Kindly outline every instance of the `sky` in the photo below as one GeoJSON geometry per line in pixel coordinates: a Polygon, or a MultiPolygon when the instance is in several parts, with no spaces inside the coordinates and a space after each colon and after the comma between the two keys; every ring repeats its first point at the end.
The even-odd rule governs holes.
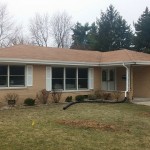
{"type": "Polygon", "coordinates": [[[150,0],[0,0],[0,3],[8,5],[7,6],[7,8],[9,12],[15,19],[18,23],[23,25],[26,26],[31,18],[37,13],[43,14],[47,13],[51,16],[55,13],[59,11],[60,12],[66,11],[71,17],[72,15],[72,20],[74,23],[79,22],[83,23],[83,24],[87,22],[91,23],[97,20],[95,19],[100,17],[100,12],[103,11],[105,12],[108,6],[111,4],[115,7],[123,18],[132,26],[134,21],[135,23],[147,6],[150,8],[150,0]]]}

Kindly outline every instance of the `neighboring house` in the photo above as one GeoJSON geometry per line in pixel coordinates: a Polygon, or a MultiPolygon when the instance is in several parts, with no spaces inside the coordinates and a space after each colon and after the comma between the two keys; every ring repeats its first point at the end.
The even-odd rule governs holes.
{"type": "Polygon", "coordinates": [[[50,91],[53,89],[62,89],[64,98],[70,95],[74,96],[81,94],[86,95],[91,93],[97,90],[102,90],[112,92],[116,91],[120,91],[124,92],[124,97],[128,97],[131,99],[134,97],[150,98],[150,55],[148,54],[132,51],[124,49],[125,50],[119,50],[108,52],[89,51],[81,50],[76,50],[53,48],[48,48],[35,46],[23,45],[19,45],[0,49],[0,101],[2,101],[4,96],[8,93],[14,92],[19,94],[21,101],[28,97],[34,98],[37,92],[43,89],[50,91]]]}

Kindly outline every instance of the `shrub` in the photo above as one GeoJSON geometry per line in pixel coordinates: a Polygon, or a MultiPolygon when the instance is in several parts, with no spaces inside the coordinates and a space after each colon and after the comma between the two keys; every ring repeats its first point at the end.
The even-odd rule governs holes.
{"type": "Polygon", "coordinates": [[[19,99],[19,95],[15,93],[10,93],[6,94],[7,95],[3,98],[8,102],[8,105],[13,106],[15,105],[17,100],[19,99]]]}
{"type": "Polygon", "coordinates": [[[110,100],[111,98],[111,94],[109,93],[103,93],[103,99],[106,100],[110,100]]]}
{"type": "Polygon", "coordinates": [[[6,93],[5,99],[6,101],[11,100],[16,100],[16,102],[19,98],[19,95],[15,93],[8,93],[7,95],[6,93]]]}
{"type": "Polygon", "coordinates": [[[99,90],[95,91],[94,95],[95,94],[97,99],[101,99],[102,97],[102,92],[99,90]]]}
{"type": "Polygon", "coordinates": [[[35,100],[31,98],[27,98],[24,100],[24,104],[28,106],[32,106],[35,105],[35,100]]]}
{"type": "Polygon", "coordinates": [[[62,95],[62,91],[60,90],[56,90],[54,89],[51,94],[52,100],[54,103],[59,103],[60,100],[62,95]]]}
{"type": "Polygon", "coordinates": [[[83,95],[84,97],[84,99],[88,99],[88,95],[83,95]]]}
{"type": "Polygon", "coordinates": [[[75,98],[76,101],[79,102],[83,102],[84,100],[84,95],[77,95],[75,98]]]}
{"type": "Polygon", "coordinates": [[[116,91],[112,94],[114,94],[114,99],[115,97],[116,101],[119,101],[120,97],[121,99],[122,92],[118,91],[116,91]]]}
{"type": "Polygon", "coordinates": [[[97,98],[98,97],[94,94],[89,94],[88,97],[89,100],[96,100],[97,98]]]}
{"type": "Polygon", "coordinates": [[[49,91],[46,91],[46,89],[43,89],[37,93],[36,97],[42,104],[46,104],[48,100],[49,95],[49,91]]]}
{"type": "Polygon", "coordinates": [[[65,101],[66,102],[72,102],[72,96],[68,96],[65,101]]]}

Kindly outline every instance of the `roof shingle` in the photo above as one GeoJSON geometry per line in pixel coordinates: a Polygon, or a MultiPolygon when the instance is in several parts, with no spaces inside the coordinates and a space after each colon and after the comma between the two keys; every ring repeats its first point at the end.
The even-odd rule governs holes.
{"type": "Polygon", "coordinates": [[[150,61],[150,54],[146,54],[141,52],[139,52],[123,49],[124,50],[119,50],[107,52],[90,51],[82,50],[76,50],[57,48],[50,48],[42,47],[27,45],[18,45],[14,46],[6,48],[1,48],[0,51],[0,58],[7,59],[25,59],[40,60],[59,61],[78,62],[97,62],[102,63],[121,62],[125,62],[146,61],[150,61]]]}

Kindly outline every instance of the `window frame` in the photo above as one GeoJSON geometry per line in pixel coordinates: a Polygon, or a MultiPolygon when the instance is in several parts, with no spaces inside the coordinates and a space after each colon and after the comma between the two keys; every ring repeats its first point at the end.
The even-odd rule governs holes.
{"type": "Polygon", "coordinates": [[[51,78],[52,82],[52,90],[64,90],[64,68],[60,67],[52,67],[52,80],[51,78]],[[53,89],[53,80],[62,80],[62,88],[57,89],[53,89]],[[58,68],[56,69],[62,69],[63,72],[62,73],[63,77],[62,75],[62,78],[58,77],[53,77],[53,69],[54,69],[58,68]]]}
{"type": "Polygon", "coordinates": [[[4,88],[7,87],[8,87],[8,66],[6,65],[0,65],[1,68],[1,66],[6,67],[6,74],[0,74],[0,77],[5,77],[6,79],[6,85],[0,85],[0,87],[3,87],[1,88],[5,87],[4,88]]]}
{"type": "Polygon", "coordinates": [[[7,82],[6,86],[4,86],[0,85],[0,89],[15,89],[22,88],[26,88],[26,84],[27,78],[26,80],[27,76],[26,69],[26,65],[21,65],[23,64],[19,65],[15,65],[17,64],[11,65],[0,64],[2,65],[0,66],[6,66],[7,68],[7,73],[6,78],[7,76],[7,82]],[[10,75],[10,67],[12,66],[17,66],[15,67],[19,66],[17,67],[21,66],[24,67],[24,75],[10,75]],[[24,85],[11,85],[10,82],[10,77],[12,77],[13,76],[23,76],[24,78],[24,85]]]}
{"type": "Polygon", "coordinates": [[[64,70],[64,78],[65,76],[64,80],[65,88],[63,88],[67,91],[73,90],[77,90],[78,87],[77,82],[77,68],[71,67],[65,67],[64,70]],[[70,89],[67,89],[67,80],[75,80],[75,88],[73,89],[74,88],[70,89]],[[67,77],[67,69],[75,69],[75,78],[72,77],[70,78],[67,77]]]}
{"type": "Polygon", "coordinates": [[[25,81],[26,76],[25,71],[25,66],[21,65],[9,65],[8,68],[9,68],[8,71],[9,69],[8,74],[9,72],[8,76],[9,80],[8,85],[10,87],[25,87],[26,84],[25,81]],[[16,85],[18,84],[12,85],[10,80],[11,80],[12,77],[23,77],[23,80],[24,84],[22,85],[16,85]],[[11,67],[17,67],[15,68],[19,67],[23,67],[23,74],[24,72],[23,76],[21,73],[20,75],[16,74],[11,74],[11,67]]]}
{"type": "MultiPolygon", "coordinates": [[[[89,86],[89,74],[88,76],[89,68],[87,67],[75,67],[69,66],[65,67],[55,66],[53,67],[52,65],[52,75],[53,73],[53,68],[63,68],[63,72],[64,76],[63,81],[63,89],[59,89],[57,90],[61,90],[64,92],[81,91],[90,91],[88,84],[89,86]],[[77,70],[76,71],[76,79],[75,77],[76,82],[75,80],[76,88],[74,89],[67,89],[66,86],[66,80],[68,79],[66,75],[66,69],[69,69],[68,68],[77,70]],[[78,69],[87,69],[87,88],[79,88],[78,82],[79,83],[78,73],[78,69]]],[[[51,87],[53,83],[51,81],[51,87]]],[[[50,79],[52,80],[55,78],[50,79]]],[[[53,87],[52,90],[54,90],[53,87]]],[[[72,79],[71,77],[70,79],[72,79]]]]}
{"type": "Polygon", "coordinates": [[[88,84],[89,86],[89,81],[88,70],[89,72],[88,68],[78,68],[78,80],[77,78],[78,82],[78,89],[81,90],[85,90],[89,89],[88,84]],[[79,77],[79,69],[86,69],[87,73],[86,77],[87,75],[86,79],[85,77],[79,77]],[[80,88],[79,85],[79,79],[80,81],[83,80],[87,80],[87,88],[80,88]]]}

